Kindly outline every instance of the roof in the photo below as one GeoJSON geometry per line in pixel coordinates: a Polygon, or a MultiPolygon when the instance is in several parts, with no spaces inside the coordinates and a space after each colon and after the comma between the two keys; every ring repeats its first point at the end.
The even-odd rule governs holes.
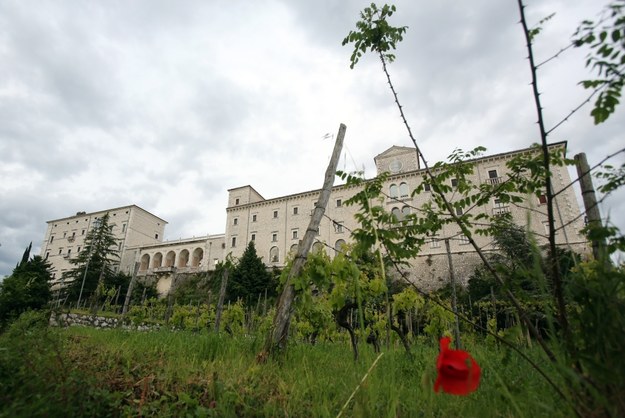
{"type": "Polygon", "coordinates": [[[81,216],[91,216],[95,214],[109,212],[123,209],[128,208],[135,208],[145,212],[158,219],[162,221],[163,223],[168,224],[168,222],[163,219],[140,207],[134,204],[113,208],[100,210],[87,213],[85,212],[78,212],[74,215],[67,217],[59,218],[47,221],[47,223],[56,222],[68,219],[72,219],[81,216]]]}
{"type": "Polygon", "coordinates": [[[374,161],[376,161],[380,158],[385,157],[407,153],[415,153],[416,155],[416,150],[414,147],[410,147],[398,146],[394,145],[389,148],[383,152],[374,157],[374,161]]]}

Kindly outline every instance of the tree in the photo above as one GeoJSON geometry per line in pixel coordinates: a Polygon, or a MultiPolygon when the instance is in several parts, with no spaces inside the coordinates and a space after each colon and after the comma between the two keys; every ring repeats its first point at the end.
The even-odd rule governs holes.
{"type": "Polygon", "coordinates": [[[17,264],[11,275],[5,278],[0,284],[0,328],[27,310],[37,310],[46,306],[51,298],[50,282],[52,278],[50,271],[51,266],[48,262],[38,255],[30,258],[30,253],[32,246],[32,242],[26,249],[21,261],[17,264]]]}
{"type": "Polygon", "coordinates": [[[65,290],[69,301],[83,301],[90,297],[97,299],[98,288],[115,281],[114,276],[113,265],[119,257],[117,249],[117,242],[112,233],[112,225],[109,225],[109,213],[98,219],[94,226],[87,234],[83,248],[76,258],[69,260],[76,267],[64,274],[63,278],[67,286],[65,290]]]}
{"type": "Polygon", "coordinates": [[[619,102],[623,86],[625,82],[625,28],[625,0],[614,0],[605,7],[603,18],[599,22],[584,20],[574,35],[574,43],[576,47],[588,46],[590,50],[587,57],[586,65],[596,71],[598,78],[591,80],[585,80],[581,82],[582,86],[587,89],[602,90],[595,101],[595,105],[591,113],[595,124],[599,124],[607,120],[614,111],[619,102]]]}
{"type": "Polygon", "coordinates": [[[268,296],[275,296],[277,284],[272,274],[268,271],[261,258],[257,254],[255,247],[254,242],[250,241],[243,254],[233,271],[228,284],[228,300],[235,301],[240,298],[248,305],[254,302],[260,294],[264,295],[266,291],[268,296]]]}

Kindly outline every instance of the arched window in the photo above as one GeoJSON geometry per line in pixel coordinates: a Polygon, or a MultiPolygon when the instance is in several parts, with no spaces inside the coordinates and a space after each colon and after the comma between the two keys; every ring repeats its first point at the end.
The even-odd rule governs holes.
{"type": "Polygon", "coordinates": [[[154,255],[152,265],[153,268],[160,268],[162,265],[162,259],[163,257],[161,253],[159,252],[158,252],[154,255]]]}
{"type": "Polygon", "coordinates": [[[270,262],[273,263],[278,263],[279,261],[279,248],[276,246],[275,246],[270,249],[270,262]]]}
{"type": "Polygon", "coordinates": [[[178,267],[186,267],[188,263],[189,257],[189,251],[185,249],[181,251],[178,258],[178,267]]]}
{"type": "Polygon", "coordinates": [[[176,255],[174,251],[169,251],[167,254],[165,262],[165,267],[174,267],[175,265],[175,263],[176,255]]]}
{"type": "Polygon", "coordinates": [[[141,258],[140,270],[143,271],[147,270],[149,268],[150,258],[149,254],[144,254],[141,258]]]}
{"type": "Polygon", "coordinates": [[[341,239],[340,239],[338,240],[337,240],[334,247],[335,251],[335,254],[337,255],[340,253],[338,252],[343,252],[345,251],[344,246],[345,248],[346,244],[345,240],[341,239]]]}
{"type": "Polygon", "coordinates": [[[322,252],[324,249],[324,247],[322,243],[318,241],[317,241],[313,244],[312,249],[312,251],[315,252],[322,252]]]}
{"type": "Polygon", "coordinates": [[[404,198],[409,197],[409,189],[407,183],[404,182],[400,184],[399,189],[399,193],[401,198],[404,198]]]}
{"type": "Polygon", "coordinates": [[[198,267],[200,264],[203,258],[203,249],[199,248],[196,248],[193,252],[192,260],[191,265],[193,267],[198,267]]]}
{"type": "Polygon", "coordinates": [[[391,198],[398,198],[398,186],[395,184],[391,184],[389,190],[390,194],[389,192],[391,198]]]}
{"type": "Polygon", "coordinates": [[[411,207],[407,206],[408,205],[402,207],[402,219],[405,219],[407,215],[409,215],[411,213],[410,208],[411,207]]]}
{"type": "Polygon", "coordinates": [[[391,212],[395,219],[395,220],[400,221],[402,218],[401,212],[399,208],[395,207],[393,207],[391,212]]]}
{"type": "Polygon", "coordinates": [[[294,255],[295,254],[296,254],[298,248],[298,244],[292,244],[290,248],[289,253],[294,255]]]}

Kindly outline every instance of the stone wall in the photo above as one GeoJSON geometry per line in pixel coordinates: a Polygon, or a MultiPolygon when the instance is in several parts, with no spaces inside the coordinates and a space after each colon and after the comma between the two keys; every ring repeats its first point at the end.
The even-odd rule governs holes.
{"type": "MultiPolygon", "coordinates": [[[[49,322],[51,326],[59,326],[63,327],[76,326],[85,326],[103,329],[112,329],[118,327],[118,318],[89,315],[70,313],[61,313],[57,314],[53,313],[50,318],[49,322]]],[[[149,324],[133,325],[124,324],[120,326],[123,329],[129,329],[143,331],[160,329],[160,325],[149,324]]]]}

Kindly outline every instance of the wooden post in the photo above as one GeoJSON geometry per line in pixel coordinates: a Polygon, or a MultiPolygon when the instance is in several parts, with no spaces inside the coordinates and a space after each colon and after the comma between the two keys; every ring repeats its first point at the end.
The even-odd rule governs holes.
{"type": "Polygon", "coordinates": [[[223,305],[228,281],[229,270],[226,266],[223,270],[222,279],[220,290],[219,297],[216,310],[215,321],[215,332],[219,333],[220,323],[221,317],[223,309],[223,305]]]}
{"type": "Polygon", "coordinates": [[[308,227],[296,254],[282,293],[279,299],[271,330],[266,342],[264,349],[257,358],[265,359],[268,354],[285,347],[287,339],[294,302],[296,295],[292,280],[299,275],[306,261],[307,255],[313,243],[321,220],[324,214],[330,195],[333,184],[347,126],[341,123],[339,129],[331,159],[326,171],[323,186],[308,227]]]}
{"type": "MultiPolygon", "coordinates": [[[[602,225],[600,213],[596,197],[589,166],[587,160],[585,153],[580,153],[574,156],[584,205],[587,219],[589,227],[599,227],[602,225]]],[[[608,257],[605,253],[605,243],[601,240],[593,240],[592,245],[593,255],[596,260],[601,260],[608,257]]]]}
{"type": "Polygon", "coordinates": [[[135,262],[133,273],[129,285],[125,299],[122,311],[122,319],[124,318],[128,311],[130,303],[132,292],[134,288],[135,283],[137,274],[139,269],[140,263],[136,262],[135,262]]]}
{"type": "Polygon", "coordinates": [[[447,253],[449,267],[449,271],[450,283],[452,290],[452,309],[454,313],[455,320],[454,335],[454,341],[456,349],[460,349],[461,347],[460,335],[459,326],[459,320],[457,306],[457,299],[455,283],[455,276],[452,262],[452,258],[450,248],[449,239],[445,238],[444,240],[447,253]]]}

